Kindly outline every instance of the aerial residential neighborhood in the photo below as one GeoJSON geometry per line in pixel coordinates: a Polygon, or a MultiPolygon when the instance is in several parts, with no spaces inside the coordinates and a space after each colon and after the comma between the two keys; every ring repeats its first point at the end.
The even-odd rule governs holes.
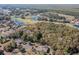
{"type": "MultiPolygon", "coordinates": [[[[73,55],[77,54],[78,56],[79,52],[79,9],[77,8],[69,8],[65,7],[58,9],[54,8],[52,4],[51,6],[53,7],[49,8],[41,8],[41,7],[39,4],[40,8],[34,7],[29,7],[28,9],[27,5],[22,5],[24,6],[18,5],[17,4],[17,8],[15,5],[10,6],[12,5],[7,5],[7,6],[6,8],[6,4],[5,6],[0,6],[0,55],[73,55]],[[78,11],[75,11],[76,10],[78,11]]],[[[31,4],[30,6],[32,6],[31,4]]]]}

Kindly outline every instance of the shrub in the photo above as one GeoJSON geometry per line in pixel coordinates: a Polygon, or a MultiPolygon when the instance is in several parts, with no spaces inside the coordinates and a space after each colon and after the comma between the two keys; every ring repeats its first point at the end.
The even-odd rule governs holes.
{"type": "Polygon", "coordinates": [[[23,54],[24,53],[26,52],[25,48],[21,48],[20,50],[23,54]]]}
{"type": "Polygon", "coordinates": [[[0,50],[0,55],[4,55],[4,51],[2,50],[0,50]]]}

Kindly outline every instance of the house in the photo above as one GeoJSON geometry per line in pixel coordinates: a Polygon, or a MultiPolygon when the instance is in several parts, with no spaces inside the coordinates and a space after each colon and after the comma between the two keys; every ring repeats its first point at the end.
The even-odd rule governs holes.
{"type": "Polygon", "coordinates": [[[76,19],[71,22],[71,23],[75,25],[73,26],[79,27],[79,19],[76,19]]]}
{"type": "Polygon", "coordinates": [[[33,17],[32,15],[32,20],[36,21],[37,19],[38,21],[39,16],[35,15],[33,17]]]}

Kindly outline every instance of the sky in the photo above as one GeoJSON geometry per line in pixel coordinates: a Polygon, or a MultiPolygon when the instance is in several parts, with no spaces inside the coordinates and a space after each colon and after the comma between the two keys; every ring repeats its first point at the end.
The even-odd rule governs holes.
{"type": "Polygon", "coordinates": [[[0,4],[79,4],[79,0],[0,0],[0,4]]]}

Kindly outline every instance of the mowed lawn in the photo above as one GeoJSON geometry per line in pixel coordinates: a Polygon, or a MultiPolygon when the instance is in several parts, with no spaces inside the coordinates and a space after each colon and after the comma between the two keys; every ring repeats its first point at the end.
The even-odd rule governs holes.
{"type": "Polygon", "coordinates": [[[10,17],[13,19],[11,20],[23,22],[24,24],[28,24],[26,23],[30,24],[34,22],[33,21],[32,19],[28,19],[16,18],[14,16],[10,17]]]}

